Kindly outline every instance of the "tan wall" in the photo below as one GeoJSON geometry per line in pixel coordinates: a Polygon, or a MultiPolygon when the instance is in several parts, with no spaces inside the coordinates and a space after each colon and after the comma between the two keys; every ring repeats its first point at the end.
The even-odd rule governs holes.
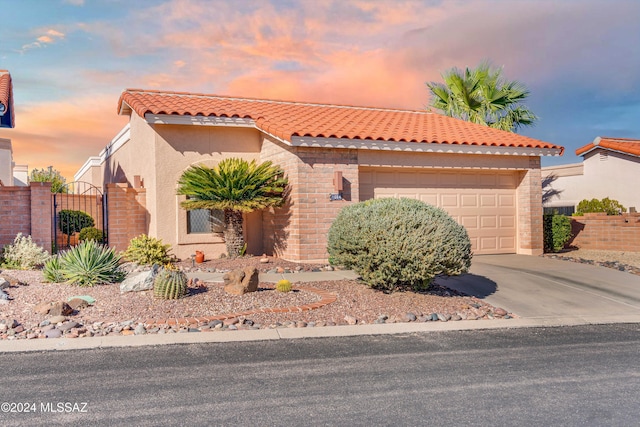
{"type": "Polygon", "coordinates": [[[518,254],[539,255],[543,253],[543,220],[542,197],[540,162],[540,157],[528,157],[529,168],[521,172],[521,180],[518,186],[517,191],[518,227],[518,254]]]}
{"type": "Polygon", "coordinates": [[[632,251],[636,252],[640,250],[640,213],[609,216],[604,213],[588,213],[581,217],[572,217],[572,233],[574,237],[567,245],[576,246],[583,249],[603,250],[632,251]]]}
{"type": "Polygon", "coordinates": [[[12,149],[11,140],[8,139],[0,138],[0,180],[4,186],[13,186],[13,164],[12,149]]]}
{"type": "MultiPolygon", "coordinates": [[[[0,188],[0,248],[7,244],[12,243],[16,235],[19,233],[26,235],[31,235],[31,191],[29,187],[13,187],[5,186],[0,188]]],[[[50,247],[45,249],[49,251],[50,247]]]]}

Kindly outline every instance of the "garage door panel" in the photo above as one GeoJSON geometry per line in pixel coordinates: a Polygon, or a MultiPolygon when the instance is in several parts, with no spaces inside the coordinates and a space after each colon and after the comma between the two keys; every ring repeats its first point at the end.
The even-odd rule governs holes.
{"type": "Polygon", "coordinates": [[[465,227],[470,237],[473,253],[478,254],[515,253],[517,247],[516,194],[517,178],[516,173],[496,173],[461,171],[417,171],[408,173],[404,171],[387,171],[367,170],[360,173],[361,199],[389,197],[403,197],[417,199],[441,208],[448,212],[454,220],[465,227]]]}

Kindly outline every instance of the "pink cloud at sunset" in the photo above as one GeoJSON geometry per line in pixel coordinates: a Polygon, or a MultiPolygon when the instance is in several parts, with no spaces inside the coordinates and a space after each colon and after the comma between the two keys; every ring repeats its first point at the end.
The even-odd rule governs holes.
{"type": "Polygon", "coordinates": [[[422,109],[429,103],[426,81],[441,81],[441,73],[452,67],[473,67],[486,58],[504,69],[505,77],[524,82],[531,90],[531,108],[544,119],[526,135],[567,146],[567,153],[605,131],[621,137],[640,137],[638,126],[620,117],[635,117],[628,109],[639,112],[640,56],[633,41],[640,39],[640,2],[591,0],[577,1],[526,0],[518,1],[480,0],[461,1],[331,0],[286,1],[245,0],[241,2],[188,0],[119,3],[117,8],[107,1],[67,1],[64,15],[56,12],[57,2],[43,3],[39,15],[16,5],[7,19],[13,26],[0,32],[9,47],[0,49],[0,68],[9,69],[14,79],[17,128],[0,131],[0,137],[12,139],[16,162],[39,168],[53,165],[70,178],[89,156],[97,155],[127,121],[115,113],[119,95],[125,87],[396,108],[422,109]]]}

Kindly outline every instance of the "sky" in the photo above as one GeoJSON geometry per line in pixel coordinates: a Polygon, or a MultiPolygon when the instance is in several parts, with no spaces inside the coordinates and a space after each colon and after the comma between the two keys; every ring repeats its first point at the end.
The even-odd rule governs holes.
{"type": "Polygon", "coordinates": [[[425,109],[430,101],[426,82],[442,81],[442,73],[451,68],[474,67],[485,59],[503,70],[504,77],[524,83],[532,93],[525,104],[540,117],[536,127],[520,130],[521,134],[565,147],[565,156],[542,158],[542,166],[580,162],[574,151],[599,136],[640,139],[640,0],[627,0],[167,0],[0,0],[0,69],[9,69],[14,83],[15,129],[0,129],[0,138],[12,139],[14,161],[32,169],[53,166],[69,180],[90,156],[96,156],[129,120],[117,114],[117,103],[123,89],[134,88],[391,108],[425,109]]]}

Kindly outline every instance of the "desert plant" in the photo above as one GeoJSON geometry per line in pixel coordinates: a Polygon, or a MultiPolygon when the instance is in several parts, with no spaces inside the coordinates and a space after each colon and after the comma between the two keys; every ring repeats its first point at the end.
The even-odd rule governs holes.
{"type": "Polygon", "coordinates": [[[44,264],[43,271],[44,282],[60,283],[66,281],[63,273],[63,265],[62,260],[60,256],[53,256],[44,264]]]}
{"type": "Polygon", "coordinates": [[[93,240],[99,243],[104,243],[104,239],[105,235],[103,231],[98,229],[94,227],[84,227],[80,232],[78,238],[80,242],[87,240],[93,240]]]}
{"type": "Polygon", "coordinates": [[[66,282],[71,284],[75,284],[81,286],[93,286],[97,284],[118,282],[123,280],[124,276],[124,272],[120,269],[119,265],[121,258],[113,248],[109,248],[98,243],[92,240],[87,240],[61,254],[61,272],[66,282]]]}
{"type": "Polygon", "coordinates": [[[145,233],[132,239],[131,240],[127,249],[122,256],[128,260],[143,265],[148,265],[157,264],[162,265],[167,264],[170,260],[169,252],[171,249],[171,245],[162,243],[162,240],[147,236],[145,233]]]}
{"type": "Polygon", "coordinates": [[[30,235],[24,236],[19,232],[14,239],[13,243],[5,246],[3,250],[3,263],[6,267],[18,269],[31,269],[37,266],[44,264],[50,257],[49,253],[43,248],[37,245],[32,239],[30,235]]]}
{"type": "Polygon", "coordinates": [[[223,210],[225,227],[223,235],[229,256],[234,258],[240,255],[245,244],[243,233],[243,214],[266,208],[281,206],[286,198],[285,192],[288,182],[282,169],[268,161],[258,164],[254,159],[250,162],[239,158],[230,158],[220,161],[213,169],[203,165],[192,166],[183,173],[178,182],[178,194],[187,196],[187,200],[181,203],[181,207],[187,210],[206,209],[218,209],[223,210]]]}
{"type": "Polygon", "coordinates": [[[543,220],[544,252],[557,252],[564,248],[565,244],[572,238],[571,227],[571,219],[567,216],[556,214],[547,214],[543,216],[543,220]]]}
{"type": "Polygon", "coordinates": [[[67,245],[70,245],[71,235],[87,227],[93,227],[95,224],[94,219],[88,214],[82,211],[76,210],[61,210],[58,214],[58,227],[62,233],[67,234],[67,245]]]}
{"type": "Polygon", "coordinates": [[[444,210],[414,199],[377,199],[351,205],[342,209],[331,226],[328,236],[328,248],[329,256],[333,263],[354,269],[369,286],[385,290],[393,290],[400,287],[411,287],[415,289],[426,289],[436,275],[457,275],[468,271],[472,257],[470,240],[465,229],[454,221],[444,210]]]}
{"type": "Polygon", "coordinates": [[[594,213],[603,212],[609,215],[618,215],[626,211],[626,208],[616,200],[613,200],[608,198],[604,198],[600,200],[594,198],[590,200],[586,199],[580,201],[576,209],[575,216],[581,216],[587,213],[594,213]]]}
{"type": "Polygon", "coordinates": [[[290,281],[285,279],[282,279],[276,283],[275,289],[280,292],[286,293],[291,291],[292,289],[292,285],[290,281]]]}
{"type": "Polygon", "coordinates": [[[29,182],[52,182],[51,191],[53,193],[67,193],[68,189],[66,183],[66,178],[63,177],[59,171],[55,169],[51,166],[46,169],[33,169],[31,173],[29,178],[29,182]]]}
{"type": "Polygon", "coordinates": [[[188,284],[188,279],[183,271],[175,269],[170,266],[167,266],[159,272],[154,281],[154,295],[156,298],[167,299],[178,299],[187,295],[188,291],[187,282],[188,284]]]}

